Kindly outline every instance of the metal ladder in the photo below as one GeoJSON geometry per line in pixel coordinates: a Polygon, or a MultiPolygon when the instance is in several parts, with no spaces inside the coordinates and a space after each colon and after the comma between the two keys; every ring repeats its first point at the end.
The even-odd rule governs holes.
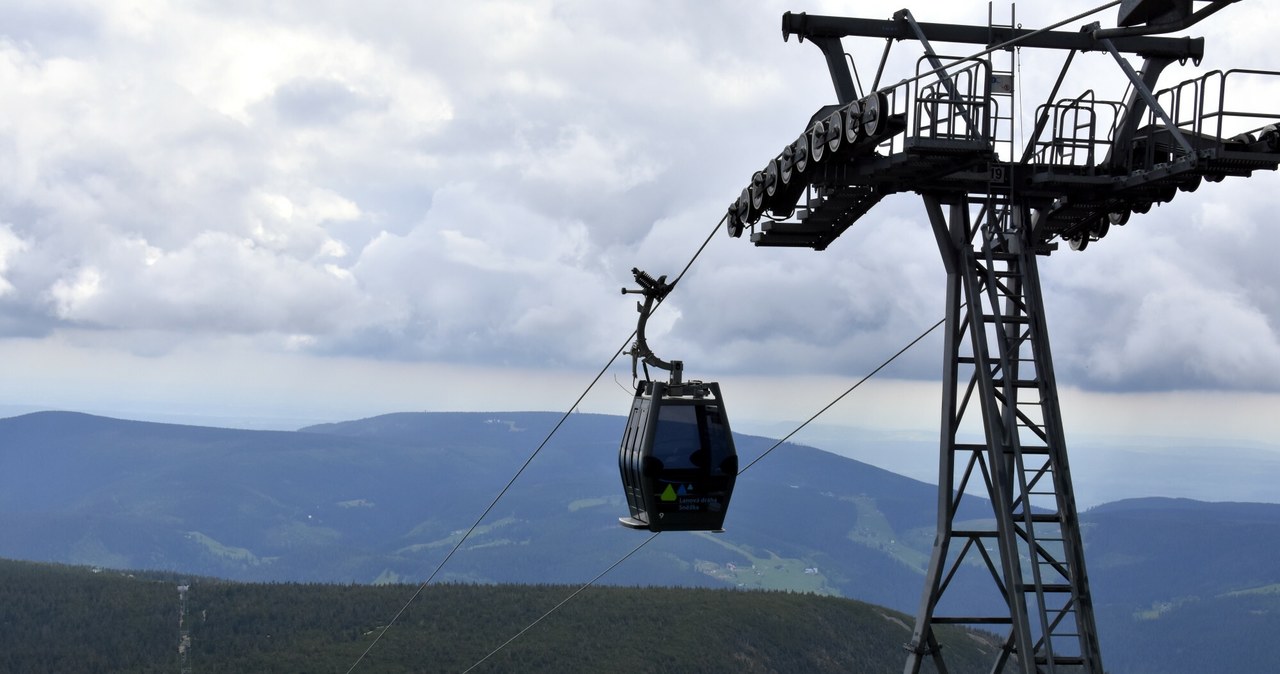
{"type": "MultiPolygon", "coordinates": [[[[990,67],[988,88],[993,108],[991,112],[991,124],[993,140],[993,148],[1003,162],[1012,162],[1016,160],[1014,143],[1016,126],[1015,79],[1016,53],[1013,48],[993,51],[989,56],[990,67]]],[[[988,27],[991,32],[991,44],[997,42],[996,29],[1004,29],[1011,33],[1016,27],[1016,4],[1011,3],[1009,24],[995,24],[993,1],[988,3],[988,27]]]]}
{"type": "Polygon", "coordinates": [[[1026,674],[1103,673],[1061,420],[1035,254],[1031,241],[1032,222],[1028,205],[1006,196],[974,195],[970,198],[925,194],[925,203],[948,271],[947,366],[944,372],[944,407],[938,531],[904,674],[917,674],[925,661],[932,660],[938,672],[948,671],[933,628],[942,623],[982,628],[1009,627],[991,672],[1017,671],[1026,674]],[[983,610],[942,601],[952,582],[976,564],[986,569],[994,604],[983,610]],[[961,519],[959,503],[968,489],[985,486],[994,517],[984,523],[961,519]],[[962,436],[979,429],[986,442],[963,442],[962,436]]]}
{"type": "Polygon", "coordinates": [[[977,376],[986,380],[994,403],[988,422],[989,432],[999,432],[999,457],[992,457],[992,476],[999,486],[993,490],[997,519],[1004,519],[1009,535],[1001,536],[1009,601],[1024,604],[1028,635],[1009,634],[1002,657],[1016,656],[1025,671],[1062,672],[1101,672],[1090,600],[1085,575],[1083,551],[1043,313],[1035,254],[1019,235],[1030,214],[1024,213],[1007,229],[986,232],[981,247],[983,260],[975,259],[966,283],[970,302],[977,301],[984,334],[974,341],[977,376]]]}

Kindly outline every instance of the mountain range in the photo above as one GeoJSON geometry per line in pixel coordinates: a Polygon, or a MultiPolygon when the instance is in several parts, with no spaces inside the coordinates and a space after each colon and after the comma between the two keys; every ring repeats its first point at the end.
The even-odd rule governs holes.
{"type": "MultiPolygon", "coordinates": [[[[431,575],[487,507],[487,516],[435,577],[437,582],[584,584],[633,551],[648,536],[616,524],[625,511],[617,470],[617,445],[625,419],[605,415],[571,414],[515,481],[508,483],[561,418],[551,413],[404,413],[305,428],[295,432],[234,430],[129,421],[48,411],[0,420],[0,557],[104,567],[166,570],[239,580],[356,583],[417,582],[431,575]]],[[[602,577],[602,584],[780,589],[843,596],[915,613],[934,530],[936,487],[801,444],[782,444],[751,466],[775,441],[760,436],[737,437],[743,466],[723,534],[665,532],[602,577]]],[[[1258,635],[1280,627],[1280,504],[1215,503],[1155,498],[1106,503],[1081,514],[1088,565],[1108,669],[1114,672],[1184,671],[1201,657],[1220,668],[1224,651],[1243,662],[1263,650],[1258,635]],[[1208,641],[1197,648],[1193,632],[1208,641]]],[[[989,506],[966,497],[964,518],[989,518],[989,506]]]]}

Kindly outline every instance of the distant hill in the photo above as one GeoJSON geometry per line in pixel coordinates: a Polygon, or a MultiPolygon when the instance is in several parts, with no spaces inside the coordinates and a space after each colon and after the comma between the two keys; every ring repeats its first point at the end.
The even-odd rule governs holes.
{"type": "MultiPolygon", "coordinates": [[[[576,590],[565,586],[429,586],[361,662],[356,672],[460,672],[484,660],[475,672],[573,673],[632,672],[858,672],[870,674],[898,670],[902,661],[901,644],[909,638],[909,617],[860,602],[805,594],[696,589],[591,588],[500,650],[501,646],[576,590]]],[[[49,566],[0,560],[0,670],[12,674],[55,672],[173,672],[185,665],[193,671],[274,673],[343,672],[353,666],[415,589],[411,586],[248,584],[49,566]]],[[[941,635],[956,674],[985,672],[997,645],[992,637],[949,629],[941,635]]]]}
{"type": "Polygon", "coordinates": [[[1206,503],[1184,499],[1146,498],[1116,502],[1093,508],[1082,515],[1089,569],[1105,660],[1109,671],[1136,674],[1163,674],[1169,672],[1274,672],[1276,656],[1261,644],[1280,631],[1280,505],[1248,503],[1206,503]]]}
{"type": "MultiPolygon", "coordinates": [[[[8,534],[0,539],[0,556],[120,568],[168,569],[248,581],[390,582],[419,579],[430,573],[554,425],[559,416],[542,413],[462,414],[396,414],[287,432],[243,431],[124,421],[70,413],[42,413],[0,420],[0,522],[8,534]]],[[[727,535],[667,533],[605,580],[617,584],[707,586],[805,590],[858,598],[905,610],[915,607],[933,528],[934,487],[808,447],[783,446],[742,476],[726,523],[727,535]]],[[[625,513],[615,459],[623,421],[620,417],[573,414],[446,569],[443,580],[487,582],[580,582],[598,573],[644,539],[642,534],[619,527],[615,518],[625,513]]],[[[741,436],[740,451],[748,461],[774,443],[764,438],[741,436]]]]}
{"type": "MultiPolygon", "coordinates": [[[[67,413],[39,413],[0,421],[0,557],[122,568],[144,568],[249,581],[366,583],[417,582],[429,575],[560,418],[550,413],[394,414],[288,432],[248,431],[135,422],[67,413]]],[[[936,487],[809,447],[786,444],[741,475],[723,534],[665,533],[603,578],[601,584],[793,590],[859,599],[909,613],[917,608],[935,524],[936,487]]],[[[1280,505],[1214,504],[1172,499],[1143,499],[1107,504],[1081,514],[1088,565],[1108,669],[1118,674],[1162,660],[1134,655],[1166,637],[1175,647],[1163,652],[1174,666],[1157,671],[1206,671],[1184,667],[1194,636],[1218,633],[1230,649],[1199,648],[1240,662],[1266,650],[1257,630],[1276,619],[1274,587],[1280,583],[1280,505]]],[[[600,573],[643,541],[646,534],[621,528],[615,519],[624,512],[615,459],[623,418],[574,413],[437,578],[441,582],[580,584],[600,573]]],[[[739,436],[744,466],[775,443],[763,437],[739,436]]],[[[989,504],[966,497],[963,519],[989,518],[989,504]]],[[[979,601],[959,585],[948,592],[949,602],[979,601]]]]}

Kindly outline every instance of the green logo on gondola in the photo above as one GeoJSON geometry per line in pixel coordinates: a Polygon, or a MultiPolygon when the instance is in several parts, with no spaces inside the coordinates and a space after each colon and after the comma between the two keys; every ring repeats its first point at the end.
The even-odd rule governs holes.
{"type": "Polygon", "coordinates": [[[663,502],[672,502],[677,500],[677,496],[676,492],[671,484],[668,484],[665,490],[661,493],[660,498],[663,502]]]}

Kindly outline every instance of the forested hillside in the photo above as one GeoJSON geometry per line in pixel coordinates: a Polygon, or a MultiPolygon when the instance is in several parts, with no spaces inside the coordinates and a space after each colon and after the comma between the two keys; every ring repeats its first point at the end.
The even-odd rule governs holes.
{"type": "MultiPolygon", "coordinates": [[[[57,672],[175,672],[185,663],[194,672],[346,672],[412,594],[414,586],[244,584],[152,574],[132,574],[0,560],[0,670],[10,674],[57,672]],[[180,601],[179,586],[187,587],[185,605],[180,601]]],[[[478,672],[854,672],[879,673],[900,668],[911,621],[907,616],[857,601],[793,593],[696,589],[591,587],[474,669],[478,672]]],[[[427,587],[356,669],[368,672],[462,672],[562,602],[575,588],[561,586],[447,585],[427,587]]],[[[943,637],[954,672],[981,672],[995,647],[988,635],[950,631],[943,637]]]]}

